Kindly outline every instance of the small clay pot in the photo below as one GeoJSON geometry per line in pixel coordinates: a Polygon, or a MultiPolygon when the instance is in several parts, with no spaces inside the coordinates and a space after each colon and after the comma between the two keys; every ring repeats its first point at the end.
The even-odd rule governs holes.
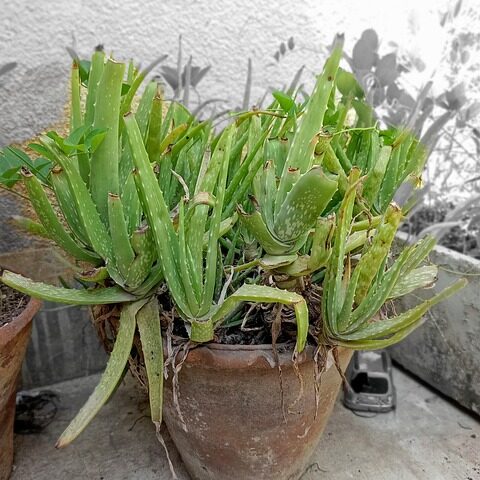
{"type": "Polygon", "coordinates": [[[32,326],[31,321],[41,306],[41,301],[31,298],[25,309],[8,323],[0,328],[0,480],[7,480],[11,471],[13,460],[13,431],[17,382],[24,356],[30,336],[32,326]]]}
{"type": "MultiPolygon", "coordinates": [[[[178,376],[178,405],[173,400],[171,369],[164,393],[164,419],[173,440],[192,478],[196,480],[294,480],[300,478],[319,440],[332,411],[342,380],[333,360],[332,352],[329,353],[319,387],[317,412],[314,379],[315,372],[312,349],[308,347],[298,360],[298,367],[303,381],[303,392],[293,364],[291,352],[279,353],[282,383],[270,345],[253,346],[208,344],[190,351],[178,376]]],[[[352,352],[346,349],[338,349],[340,369],[345,370],[350,360],[352,352]]]]}

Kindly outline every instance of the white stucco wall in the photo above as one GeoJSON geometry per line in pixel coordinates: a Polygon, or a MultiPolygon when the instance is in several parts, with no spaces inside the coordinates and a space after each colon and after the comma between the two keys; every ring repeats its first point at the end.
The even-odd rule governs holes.
{"type": "Polygon", "coordinates": [[[241,103],[248,56],[253,58],[254,86],[251,100],[258,98],[269,84],[279,86],[289,81],[300,66],[306,64],[305,80],[312,82],[313,74],[321,69],[325,56],[325,50],[336,32],[345,32],[347,51],[365,28],[374,27],[388,51],[388,41],[394,41],[417,51],[425,51],[424,57],[433,69],[442,54],[441,41],[438,37],[438,11],[449,1],[389,0],[337,0],[333,2],[310,0],[296,2],[255,0],[234,1],[190,0],[182,1],[164,0],[129,1],[101,0],[58,0],[54,1],[24,0],[2,1],[0,20],[0,64],[9,61],[18,61],[18,68],[0,80],[0,144],[24,140],[59,120],[67,94],[67,76],[70,60],[65,48],[75,36],[77,49],[82,56],[88,56],[95,45],[101,43],[118,57],[127,59],[132,57],[145,65],[163,53],[169,54],[169,62],[175,64],[178,34],[183,34],[185,54],[191,53],[198,65],[212,64],[212,70],[200,85],[204,98],[215,97],[228,98],[232,106],[241,103]],[[272,57],[281,42],[291,37],[295,38],[296,48],[278,64],[272,57]]]}

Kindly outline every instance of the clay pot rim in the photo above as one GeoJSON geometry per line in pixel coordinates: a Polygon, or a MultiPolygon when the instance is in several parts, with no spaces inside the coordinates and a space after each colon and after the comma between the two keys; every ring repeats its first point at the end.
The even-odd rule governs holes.
{"type": "Polygon", "coordinates": [[[26,306],[20,314],[14,317],[11,321],[4,325],[0,327],[0,347],[5,345],[13,338],[29,323],[40,308],[42,304],[42,301],[38,299],[31,297],[26,306]]]}
{"type": "MultiPolygon", "coordinates": [[[[271,344],[251,345],[233,345],[212,343],[197,346],[189,351],[185,364],[190,366],[199,365],[206,368],[217,368],[237,370],[238,369],[266,369],[277,368],[275,358],[271,344]]],[[[278,358],[281,367],[293,367],[292,355],[294,350],[290,348],[288,351],[278,351],[278,358]]],[[[302,353],[298,356],[297,360],[298,364],[313,361],[314,347],[308,344],[302,353]]],[[[282,350],[286,344],[277,344],[277,349],[282,350]]]]}

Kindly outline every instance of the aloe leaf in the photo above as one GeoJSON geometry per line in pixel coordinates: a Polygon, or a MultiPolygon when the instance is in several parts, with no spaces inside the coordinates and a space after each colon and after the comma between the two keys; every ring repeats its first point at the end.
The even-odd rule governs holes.
{"type": "MultiPolygon", "coordinates": [[[[257,115],[251,118],[249,124],[248,135],[247,148],[249,152],[253,150],[256,144],[262,135],[262,129],[261,120],[257,115]]],[[[261,182],[260,175],[261,169],[258,169],[253,179],[252,187],[253,193],[256,198],[259,198],[261,193],[260,180],[261,182]]],[[[255,160],[262,156],[261,153],[262,153],[259,148],[252,160],[255,165],[255,160]]],[[[263,162],[263,158],[261,161],[263,162]]]]}
{"type": "Polygon", "coordinates": [[[395,317],[383,320],[373,321],[357,331],[350,334],[341,336],[342,340],[375,340],[395,333],[399,330],[407,328],[419,320],[433,306],[449,297],[464,287],[468,282],[464,279],[459,280],[431,298],[423,302],[419,305],[395,317]]]}
{"type": "Polygon", "coordinates": [[[370,170],[364,183],[362,195],[368,205],[373,206],[376,200],[388,165],[392,150],[390,146],[385,146],[380,149],[380,153],[372,169],[370,170]]]}
{"type": "Polygon", "coordinates": [[[413,270],[401,277],[390,293],[389,298],[391,299],[400,297],[412,292],[417,289],[429,287],[433,285],[437,279],[438,267],[436,266],[425,266],[413,270]]]}
{"type": "Polygon", "coordinates": [[[354,162],[357,167],[360,168],[362,172],[366,172],[370,149],[371,149],[371,131],[360,131],[360,141],[356,151],[355,162],[354,162]]]}
{"type": "Polygon", "coordinates": [[[77,129],[83,124],[81,108],[80,91],[80,87],[79,66],[75,60],[72,65],[71,76],[71,106],[70,129],[71,132],[77,129]]]}
{"type": "Polygon", "coordinates": [[[235,135],[235,126],[234,124],[226,128],[216,148],[216,154],[222,155],[222,161],[215,193],[216,199],[211,218],[209,228],[209,233],[210,237],[207,249],[205,264],[205,279],[202,302],[200,313],[202,315],[207,313],[211,307],[215,288],[216,278],[217,256],[218,251],[217,244],[220,233],[220,229],[228,168],[228,163],[230,155],[233,136],[235,135]]]}
{"type": "Polygon", "coordinates": [[[139,225],[142,214],[142,209],[139,197],[137,191],[133,174],[130,172],[127,177],[125,184],[121,193],[121,198],[124,210],[125,217],[129,234],[131,234],[139,225]]]}
{"type": "Polygon", "coordinates": [[[327,270],[324,282],[324,292],[322,302],[322,310],[326,329],[333,333],[338,333],[337,319],[344,302],[342,281],[344,269],[345,252],[347,239],[352,218],[353,208],[356,196],[356,189],[360,176],[360,170],[356,168],[352,168],[349,177],[349,187],[344,197],[338,213],[332,254],[328,263],[327,270]]]}
{"type": "Polygon", "coordinates": [[[275,167],[271,161],[267,161],[264,167],[259,180],[260,186],[259,191],[260,189],[259,195],[257,195],[257,199],[261,207],[262,215],[269,230],[274,232],[274,204],[277,186],[276,184],[275,167]]]}
{"type": "Polygon", "coordinates": [[[129,269],[134,259],[134,252],[130,244],[130,242],[121,199],[118,195],[110,193],[108,199],[108,209],[110,233],[112,241],[112,245],[116,263],[120,275],[125,279],[128,275],[129,269]]]}
{"type": "Polygon", "coordinates": [[[160,144],[159,149],[160,154],[164,154],[168,147],[172,146],[187,130],[189,126],[187,123],[183,123],[172,129],[162,141],[160,144]]]}
{"type": "Polygon", "coordinates": [[[85,110],[85,126],[93,127],[95,111],[95,104],[97,93],[98,85],[102,77],[105,61],[105,54],[101,51],[95,51],[92,56],[88,81],[88,86],[85,110]]]}
{"type": "Polygon", "coordinates": [[[130,242],[136,255],[135,258],[131,264],[125,282],[128,287],[134,290],[140,287],[151,272],[152,265],[156,257],[156,248],[151,233],[150,228],[147,226],[136,230],[132,233],[130,242]]]}
{"type": "Polygon", "coordinates": [[[385,173],[380,190],[379,195],[379,200],[378,204],[381,212],[383,212],[391,201],[397,188],[397,184],[396,180],[398,172],[398,165],[400,153],[400,146],[397,145],[392,151],[385,173]]]}
{"type": "Polygon", "coordinates": [[[90,252],[79,246],[66,230],[58,218],[39,180],[34,175],[23,169],[24,180],[30,199],[37,215],[49,236],[53,240],[69,254],[79,260],[95,264],[99,264],[100,258],[95,253],[90,252]]]}
{"type": "Polygon", "coordinates": [[[85,282],[95,283],[99,284],[109,278],[108,269],[103,266],[89,270],[87,270],[77,274],[75,274],[75,278],[85,282]]]}
{"type": "Polygon", "coordinates": [[[101,378],[99,383],[87,401],[57,441],[56,448],[62,448],[70,444],[86,427],[107,401],[115,389],[120,380],[128,360],[132,347],[136,324],[136,315],[139,310],[148,301],[144,299],[139,301],[125,305],[122,309],[120,319],[120,324],[115,343],[112,351],[108,360],[106,368],[101,378]]]}
{"type": "Polygon", "coordinates": [[[153,99],[150,114],[148,133],[146,145],[146,149],[149,156],[150,162],[159,163],[161,153],[159,147],[161,139],[161,135],[163,116],[163,100],[157,84],[156,94],[153,99]]]}
{"type": "Polygon", "coordinates": [[[309,317],[307,304],[304,298],[300,294],[267,286],[243,284],[238,290],[228,297],[212,316],[213,323],[217,324],[241,302],[272,303],[278,303],[293,306],[295,311],[297,326],[297,337],[295,350],[300,353],[304,349],[308,334],[309,317]]]}
{"type": "Polygon", "coordinates": [[[58,287],[35,281],[9,271],[4,270],[0,278],[1,281],[12,288],[35,298],[55,302],[76,305],[85,305],[106,304],[126,302],[135,300],[137,298],[118,287],[98,288],[87,290],[81,290],[58,287]]]}
{"type": "Polygon", "coordinates": [[[277,195],[277,204],[282,204],[286,196],[287,192],[284,177],[288,168],[299,168],[301,173],[305,173],[308,169],[311,161],[307,154],[311,142],[314,137],[321,129],[328,102],[333,88],[336,74],[342,55],[343,38],[337,38],[337,43],[331,55],[325,65],[323,72],[318,78],[313,92],[308,102],[307,106],[296,131],[286,160],[277,195]]]}
{"type": "MultiPolygon", "coordinates": [[[[192,218],[189,222],[187,232],[187,243],[190,250],[193,263],[193,267],[190,273],[197,278],[191,280],[196,284],[202,284],[203,266],[203,242],[208,216],[209,207],[206,205],[195,205],[192,218]]],[[[213,194],[215,187],[218,182],[219,175],[223,172],[222,167],[225,161],[224,154],[225,143],[228,132],[224,130],[217,146],[224,145],[220,148],[216,148],[212,155],[207,157],[207,161],[202,167],[201,175],[197,180],[197,184],[195,188],[195,199],[201,192],[202,195],[213,194]]]]}
{"type": "Polygon", "coordinates": [[[411,157],[410,153],[411,153],[410,147],[411,148],[414,141],[414,136],[406,132],[400,143],[400,151],[399,156],[397,176],[396,180],[398,185],[402,184],[404,177],[405,179],[404,173],[408,166],[408,161],[411,157]]]}
{"type": "Polygon", "coordinates": [[[345,246],[345,253],[350,253],[355,251],[365,246],[367,242],[374,234],[376,230],[374,229],[372,230],[366,230],[354,232],[348,237],[347,242],[345,246]]]}
{"type": "Polygon", "coordinates": [[[175,108],[175,102],[170,102],[170,103],[162,123],[160,140],[161,139],[162,140],[167,136],[170,129],[172,125],[172,120],[175,108]]]}
{"type": "MultiPolygon", "coordinates": [[[[219,233],[219,238],[225,236],[232,228],[235,224],[238,219],[238,215],[236,213],[233,215],[220,222],[219,233]]],[[[205,250],[208,246],[209,240],[210,234],[209,236],[209,231],[204,232],[203,241],[203,247],[205,250]]]]}
{"type": "Polygon", "coordinates": [[[178,232],[179,240],[179,262],[181,277],[185,291],[188,305],[191,316],[198,316],[200,306],[198,302],[200,298],[202,289],[194,288],[198,286],[192,282],[192,277],[189,266],[187,250],[188,246],[186,241],[185,228],[184,199],[181,199],[179,206],[178,232]]]}
{"type": "Polygon", "coordinates": [[[367,322],[377,313],[388,298],[393,288],[397,282],[408,259],[414,247],[408,247],[402,252],[393,265],[381,278],[381,280],[374,282],[363,300],[352,313],[348,321],[348,325],[345,331],[349,333],[360,328],[363,324],[367,322]]]}
{"type": "Polygon", "coordinates": [[[43,225],[27,217],[19,216],[15,215],[10,218],[16,227],[21,229],[30,234],[39,236],[44,238],[51,239],[47,231],[43,225]]]}
{"type": "Polygon", "coordinates": [[[242,162],[241,161],[242,153],[246,144],[248,140],[248,129],[242,131],[243,124],[237,128],[237,137],[234,144],[232,148],[231,157],[229,164],[229,179],[231,182],[242,162]]]}
{"type": "Polygon", "coordinates": [[[131,85],[134,80],[134,79],[136,72],[136,68],[134,63],[132,59],[130,59],[128,63],[127,71],[126,82],[129,85],[131,85]]]}
{"type": "Polygon", "coordinates": [[[73,196],[80,217],[93,249],[107,262],[113,265],[114,261],[111,240],[104,225],[100,219],[98,212],[83,181],[78,172],[71,164],[68,157],[62,152],[51,138],[42,136],[41,142],[55,159],[65,172],[72,192],[76,192],[73,196]]]}
{"type": "Polygon", "coordinates": [[[408,154],[407,162],[400,178],[399,184],[404,182],[409,175],[414,176],[412,177],[416,178],[420,177],[424,169],[426,161],[428,158],[428,150],[426,146],[421,142],[416,142],[414,147],[412,147],[412,152],[408,154]]]}
{"type": "Polygon", "coordinates": [[[153,296],[138,312],[136,316],[148,380],[148,387],[151,416],[152,421],[156,424],[160,424],[162,420],[163,392],[163,367],[164,363],[162,337],[160,325],[159,309],[157,297],[153,296]]]}
{"type": "Polygon", "coordinates": [[[209,129],[212,123],[208,120],[199,123],[194,126],[189,126],[184,135],[176,139],[174,144],[172,147],[172,152],[174,156],[178,156],[188,143],[192,141],[197,139],[204,131],[209,129]]]}
{"type": "Polygon", "coordinates": [[[402,275],[407,274],[411,271],[419,266],[420,264],[434,248],[436,243],[435,238],[430,236],[426,236],[417,242],[414,246],[413,252],[409,256],[402,271],[402,275]]]}
{"type": "MultiPolygon", "coordinates": [[[[284,181],[285,189],[287,193],[292,189],[301,176],[300,169],[296,168],[288,168],[282,177],[284,181]]],[[[275,204],[274,219],[275,215],[281,207],[282,203],[276,204],[277,198],[275,200],[275,204]]]]}
{"type": "Polygon", "coordinates": [[[290,277],[299,277],[307,275],[310,273],[308,269],[309,255],[300,255],[294,262],[286,266],[281,267],[276,270],[279,272],[287,275],[290,277]]]}
{"type": "Polygon", "coordinates": [[[260,168],[261,168],[263,161],[262,155],[257,155],[257,153],[263,145],[269,133],[269,129],[266,129],[240,166],[229,184],[225,197],[225,205],[224,218],[230,216],[234,211],[239,200],[244,198],[245,194],[251,187],[254,178],[260,168]]]}
{"type": "Polygon", "coordinates": [[[359,269],[355,269],[349,281],[348,285],[346,289],[344,301],[340,311],[338,315],[337,322],[338,331],[342,331],[349,322],[351,313],[354,306],[355,294],[360,274],[361,273],[359,269]]]}
{"type": "Polygon", "coordinates": [[[143,297],[158,290],[158,286],[164,281],[163,270],[160,263],[156,262],[151,268],[146,278],[139,287],[135,289],[132,293],[139,297],[143,297]]]}
{"type": "Polygon", "coordinates": [[[258,262],[260,266],[266,270],[272,270],[287,266],[293,264],[298,258],[298,254],[292,254],[288,255],[264,255],[258,262]]]}
{"type": "Polygon", "coordinates": [[[317,222],[312,242],[311,252],[308,264],[308,269],[312,272],[326,265],[331,254],[331,245],[335,227],[335,216],[333,215],[326,218],[320,217],[317,222]]]}
{"type": "Polygon", "coordinates": [[[344,341],[341,339],[335,339],[334,343],[337,345],[356,350],[371,350],[384,349],[401,341],[422,324],[422,318],[408,327],[400,330],[388,338],[379,340],[348,340],[344,341]]]}
{"type": "Polygon", "coordinates": [[[251,214],[247,214],[240,206],[237,209],[241,223],[247,230],[260,244],[265,251],[267,253],[271,255],[281,255],[288,254],[292,247],[289,245],[281,242],[274,237],[267,228],[260,212],[256,211],[251,214]]]}
{"type": "Polygon", "coordinates": [[[275,235],[283,242],[289,242],[295,240],[303,233],[314,226],[317,219],[329,203],[337,189],[337,179],[329,177],[324,173],[321,167],[314,167],[300,177],[287,195],[275,219],[274,228],[275,235]]]}
{"type": "Polygon", "coordinates": [[[360,270],[360,274],[356,292],[355,299],[358,305],[365,298],[373,279],[377,274],[382,263],[387,256],[389,252],[400,222],[403,216],[401,209],[393,203],[387,208],[382,224],[378,226],[376,233],[370,246],[363,252],[356,269],[360,270]]]}
{"type": "Polygon", "coordinates": [[[108,225],[108,193],[119,194],[119,127],[121,91],[125,66],[110,59],[106,63],[97,91],[95,103],[94,129],[107,129],[105,137],[100,145],[92,155],[90,167],[90,188],[93,200],[104,224],[108,225]]]}
{"type": "Polygon", "coordinates": [[[181,311],[187,311],[186,296],[177,268],[177,264],[179,252],[178,247],[178,239],[172,224],[167,206],[151,165],[137,124],[134,116],[130,114],[124,117],[125,126],[136,169],[134,176],[143,209],[147,216],[157,248],[158,254],[160,258],[164,275],[173,298],[181,311]]]}
{"type": "MultiPolygon", "coordinates": [[[[326,144],[324,152],[320,156],[319,160],[316,159],[315,162],[324,166],[326,170],[337,175],[338,175],[338,179],[339,189],[341,193],[344,193],[348,187],[348,183],[347,176],[344,169],[330,143],[326,144]]],[[[315,151],[318,152],[318,144],[315,151]]]]}
{"type": "Polygon", "coordinates": [[[75,201],[66,176],[62,168],[52,168],[50,179],[56,195],[58,203],[68,225],[77,238],[84,244],[88,246],[91,246],[86,232],[77,210],[75,201]]]}
{"type": "Polygon", "coordinates": [[[153,101],[157,92],[158,85],[156,81],[151,81],[146,86],[141,98],[137,109],[135,115],[136,120],[143,139],[146,145],[150,117],[153,106],[153,101]]]}

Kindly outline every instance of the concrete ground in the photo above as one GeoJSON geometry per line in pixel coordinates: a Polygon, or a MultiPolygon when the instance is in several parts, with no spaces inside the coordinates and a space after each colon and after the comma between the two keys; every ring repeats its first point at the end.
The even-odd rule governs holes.
{"type": "MultiPolygon", "coordinates": [[[[461,410],[398,369],[393,373],[398,395],[397,411],[368,418],[358,416],[343,407],[339,398],[323,437],[302,480],[326,479],[331,480],[359,479],[372,480],[480,480],[480,424],[478,420],[461,410]]],[[[88,428],[70,447],[60,451],[54,448],[55,441],[93,389],[98,379],[98,374],[84,378],[57,384],[48,388],[59,394],[61,403],[55,421],[41,434],[16,436],[16,450],[15,467],[11,480],[166,480],[171,478],[163,449],[155,438],[153,427],[146,415],[148,407],[144,397],[138,392],[131,378],[122,384],[111,401],[106,405],[88,428]]],[[[179,479],[185,480],[189,478],[171,441],[166,439],[179,479]]]]}

